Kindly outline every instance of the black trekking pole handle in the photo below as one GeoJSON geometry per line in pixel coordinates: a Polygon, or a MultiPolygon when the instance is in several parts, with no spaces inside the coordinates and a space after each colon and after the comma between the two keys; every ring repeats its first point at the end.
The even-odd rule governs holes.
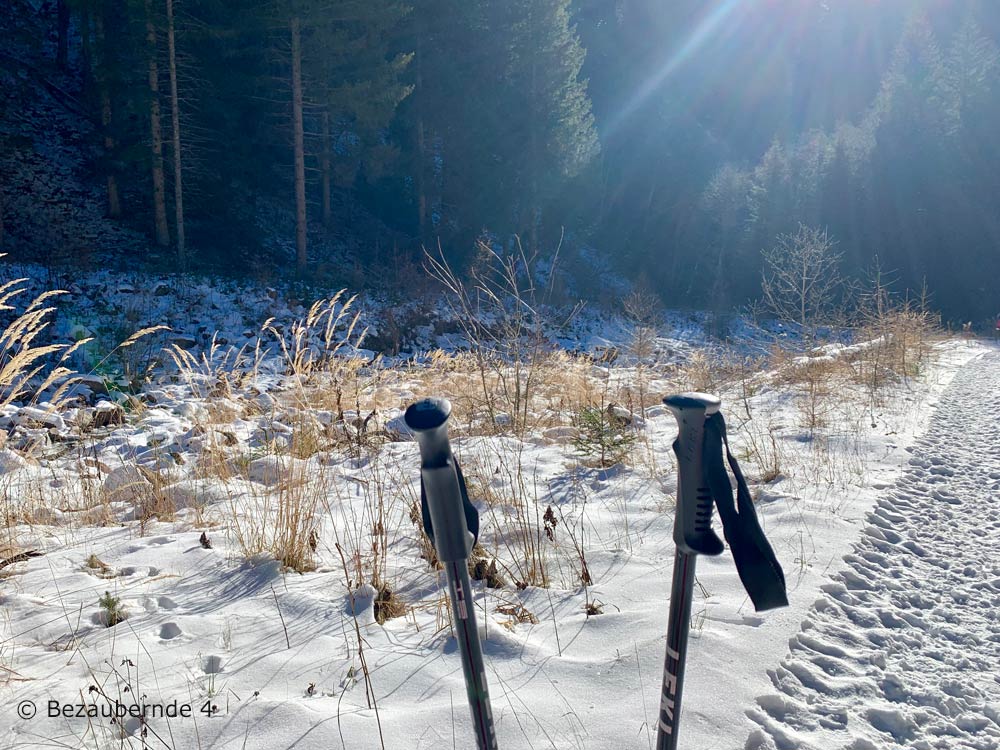
{"type": "Polygon", "coordinates": [[[722,401],[717,397],[702,393],[688,392],[663,398],[663,402],[676,418],[679,432],[673,446],[678,465],[675,520],[673,536],[676,545],[668,624],[666,656],[657,731],[657,750],[676,750],[682,691],[690,622],[696,558],[698,554],[719,555],[725,546],[711,527],[713,499],[704,477],[703,450],[705,419],[719,411],[722,401]]]}
{"type": "Polygon", "coordinates": [[[448,581],[454,623],[478,748],[482,750],[498,750],[493,721],[481,645],[477,628],[467,561],[478,535],[479,524],[478,513],[468,498],[463,476],[451,450],[447,434],[447,423],[451,410],[450,403],[444,399],[426,399],[408,406],[403,418],[415,436],[421,455],[422,512],[424,528],[435,547],[438,558],[444,567],[448,581]]]}
{"type": "Polygon", "coordinates": [[[716,396],[694,392],[688,392],[663,398],[663,402],[676,418],[679,430],[678,436],[673,445],[678,467],[676,514],[673,536],[677,548],[685,553],[715,555],[721,554],[725,546],[711,527],[713,499],[704,477],[704,464],[703,451],[705,419],[719,411],[722,401],[716,396]]]}

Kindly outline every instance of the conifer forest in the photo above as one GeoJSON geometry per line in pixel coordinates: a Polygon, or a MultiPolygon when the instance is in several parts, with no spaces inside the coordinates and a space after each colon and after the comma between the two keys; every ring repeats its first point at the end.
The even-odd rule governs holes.
{"type": "Polygon", "coordinates": [[[404,279],[429,249],[466,268],[483,237],[506,247],[516,239],[544,258],[566,249],[590,248],[577,270],[582,285],[600,292],[598,267],[638,280],[668,305],[730,311],[759,296],[763,252],[801,225],[826,229],[846,276],[861,278],[875,266],[891,271],[900,289],[929,293],[948,319],[976,321],[993,316],[1000,302],[1000,127],[1000,10],[989,0],[423,0],[10,0],[2,5],[0,167],[4,248],[16,258],[206,270],[266,277],[296,275],[366,285],[404,279]],[[78,163],[70,180],[44,162],[56,148],[69,149],[78,163]],[[130,242],[108,238],[127,230],[130,242]]]}

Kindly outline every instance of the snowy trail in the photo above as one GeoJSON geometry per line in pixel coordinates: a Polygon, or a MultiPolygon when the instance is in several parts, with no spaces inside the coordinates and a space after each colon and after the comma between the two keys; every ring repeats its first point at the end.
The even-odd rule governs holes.
{"type": "Polygon", "coordinates": [[[745,744],[745,750],[911,750],[986,750],[1000,747],[1000,427],[1000,354],[993,353],[966,364],[941,399],[927,433],[909,449],[913,455],[904,474],[878,503],[845,565],[811,609],[781,665],[768,673],[777,693],[761,696],[747,715],[759,725],[745,744]]]}

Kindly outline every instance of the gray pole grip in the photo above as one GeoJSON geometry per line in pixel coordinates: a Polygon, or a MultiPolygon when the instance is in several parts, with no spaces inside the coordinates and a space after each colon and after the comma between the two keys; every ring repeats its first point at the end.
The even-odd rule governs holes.
{"type": "Polygon", "coordinates": [[[456,467],[447,435],[447,422],[451,412],[451,404],[445,399],[431,398],[415,403],[408,407],[404,415],[405,422],[415,435],[421,454],[421,473],[433,534],[433,539],[439,560],[447,563],[467,559],[474,543],[475,537],[469,529],[456,467]]]}
{"type": "Polygon", "coordinates": [[[674,531],[674,541],[681,553],[715,555],[721,554],[725,545],[711,527],[713,504],[712,496],[703,476],[703,443],[705,418],[719,411],[722,401],[716,396],[695,392],[688,392],[665,397],[663,402],[676,418],[679,430],[678,436],[673,445],[678,464],[677,501],[674,531]]]}

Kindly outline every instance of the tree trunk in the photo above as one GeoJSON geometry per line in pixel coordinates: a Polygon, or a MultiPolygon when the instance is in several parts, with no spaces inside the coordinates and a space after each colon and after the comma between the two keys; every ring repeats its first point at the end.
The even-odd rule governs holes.
{"type": "Polygon", "coordinates": [[[332,222],[331,193],[331,132],[330,115],[328,111],[324,111],[322,115],[322,140],[321,163],[322,187],[322,219],[325,230],[329,234],[332,222]]]}
{"type": "Polygon", "coordinates": [[[425,142],[424,121],[422,116],[418,116],[417,125],[417,142],[419,163],[416,176],[416,181],[418,204],[418,231],[422,242],[427,238],[427,221],[428,215],[425,171],[426,173],[426,153],[425,142]]]}
{"type": "Polygon", "coordinates": [[[68,66],[68,42],[70,15],[67,0],[57,0],[57,21],[58,33],[56,62],[59,69],[65,71],[68,66]]]}
{"type": "Polygon", "coordinates": [[[157,36],[153,18],[153,11],[151,0],[145,0],[147,42],[149,59],[148,68],[148,79],[150,91],[150,121],[155,232],[157,244],[164,247],[170,244],[169,226],[167,220],[165,194],[165,181],[162,151],[162,137],[160,117],[159,86],[157,54],[157,36]]]}
{"type": "MultiPolygon", "coordinates": [[[[93,83],[94,74],[93,57],[93,43],[91,23],[91,10],[85,3],[80,9],[81,58],[81,75],[84,90],[88,89],[93,83]]],[[[94,15],[100,15],[99,11],[94,15]]]]}
{"type": "Polygon", "coordinates": [[[304,273],[307,262],[307,221],[305,187],[304,134],[303,125],[303,96],[301,74],[301,37],[300,18],[293,17],[290,23],[292,50],[292,74],[293,108],[295,188],[296,204],[296,268],[298,273],[304,273]]]}
{"type": "Polygon", "coordinates": [[[423,112],[424,94],[422,70],[422,38],[423,34],[421,21],[418,17],[417,22],[415,69],[416,122],[417,154],[416,184],[418,217],[418,231],[421,242],[425,241],[427,237],[427,201],[425,175],[426,171],[426,157],[425,126],[423,112]]]}
{"type": "Polygon", "coordinates": [[[182,179],[182,159],[176,57],[173,0],[166,0],[170,89],[172,128],[174,180],[175,225],[178,260],[181,271],[187,270],[188,261],[186,247],[184,219],[182,179]]]}
{"type": "MultiPolygon", "coordinates": [[[[106,154],[110,155],[114,154],[116,147],[115,139],[111,133],[112,109],[110,96],[106,84],[102,86],[101,96],[102,108],[102,125],[105,132],[104,143],[106,154]]],[[[108,164],[107,168],[108,172],[106,176],[108,211],[109,218],[121,218],[121,206],[116,175],[112,166],[108,164]]]]}
{"type": "Polygon", "coordinates": [[[98,10],[95,14],[94,22],[100,58],[98,64],[95,68],[96,73],[94,77],[98,88],[101,105],[101,119],[104,141],[108,214],[109,218],[119,218],[121,214],[121,207],[116,174],[111,162],[116,149],[116,143],[112,131],[113,114],[112,103],[107,78],[107,41],[105,37],[102,13],[98,10]]]}
{"type": "Polygon", "coordinates": [[[0,250],[2,250],[4,246],[5,236],[4,211],[4,199],[3,184],[0,180],[0,250]]]}
{"type": "MultiPolygon", "coordinates": [[[[537,115],[531,118],[530,129],[530,151],[531,157],[528,168],[530,172],[529,183],[529,210],[530,228],[529,232],[530,254],[538,253],[538,225],[540,218],[539,194],[537,181],[540,157],[538,139],[538,130],[541,125],[541,121],[537,115]]],[[[532,49],[532,58],[530,70],[530,84],[531,108],[535,110],[539,109],[540,95],[538,91],[538,67],[537,50],[532,49]]],[[[529,12],[529,25],[533,19],[529,12]]]]}

